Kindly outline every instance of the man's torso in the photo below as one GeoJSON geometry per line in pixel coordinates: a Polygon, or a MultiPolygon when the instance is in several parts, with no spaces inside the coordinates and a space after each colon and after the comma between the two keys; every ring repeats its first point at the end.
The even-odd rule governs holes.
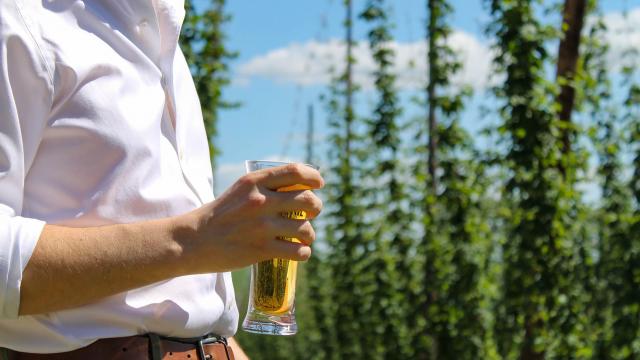
{"type": "MultiPolygon", "coordinates": [[[[205,133],[196,93],[185,61],[180,51],[176,51],[177,34],[183,13],[181,8],[172,9],[169,2],[157,1],[165,7],[157,15],[151,0],[118,1],[56,1],[36,2],[17,0],[15,9],[4,3],[1,16],[21,16],[28,29],[33,46],[51,71],[52,91],[50,117],[39,122],[30,118],[26,131],[37,131],[38,150],[29,161],[28,171],[25,175],[22,216],[44,220],[51,224],[82,227],[138,221],[181,214],[212,200],[212,178],[205,133]]],[[[98,338],[123,336],[150,331],[178,337],[198,336],[210,331],[229,336],[235,331],[238,316],[229,274],[208,274],[176,278],[117,295],[81,308],[44,315],[22,317],[16,320],[0,320],[0,345],[20,350],[51,352],[64,351],[83,346],[98,338]]]]}

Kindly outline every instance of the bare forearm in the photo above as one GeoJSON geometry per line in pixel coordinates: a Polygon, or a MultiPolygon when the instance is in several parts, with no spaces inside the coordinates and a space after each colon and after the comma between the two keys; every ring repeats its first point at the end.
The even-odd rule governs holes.
{"type": "Polygon", "coordinates": [[[74,228],[46,225],[23,275],[21,290],[20,315],[50,312],[83,305],[120,292],[146,285],[185,273],[178,260],[182,255],[182,247],[174,238],[175,230],[175,222],[166,219],[138,223],[87,228],[74,228]]]}
{"type": "Polygon", "coordinates": [[[292,209],[304,210],[312,219],[321,211],[322,202],[308,190],[288,193],[275,191],[279,188],[301,183],[309,188],[319,188],[324,182],[317,171],[301,165],[265,170],[246,175],[215,201],[207,204],[189,213],[170,218],[137,223],[88,228],[74,228],[46,225],[24,272],[21,286],[20,315],[44,313],[80,306],[120,292],[144,286],[166,279],[189,274],[222,272],[240,268],[259,261],[274,258],[284,258],[299,261],[306,260],[310,255],[310,243],[315,239],[315,232],[307,220],[285,219],[281,214],[292,209]],[[280,241],[281,236],[298,238],[302,243],[280,241]]]}

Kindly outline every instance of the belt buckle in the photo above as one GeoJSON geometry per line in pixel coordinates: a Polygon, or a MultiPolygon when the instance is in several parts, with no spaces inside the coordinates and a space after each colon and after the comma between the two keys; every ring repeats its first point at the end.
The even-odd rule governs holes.
{"type": "Polygon", "coordinates": [[[205,354],[204,345],[218,343],[224,344],[225,353],[228,360],[229,356],[226,346],[228,345],[226,338],[219,336],[212,335],[212,336],[205,337],[198,340],[196,344],[196,348],[198,353],[199,358],[203,360],[208,360],[213,357],[205,354]]]}

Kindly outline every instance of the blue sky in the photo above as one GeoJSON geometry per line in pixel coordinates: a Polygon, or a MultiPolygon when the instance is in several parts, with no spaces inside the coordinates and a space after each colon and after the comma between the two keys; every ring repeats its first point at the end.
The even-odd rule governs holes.
{"type": "MultiPolygon", "coordinates": [[[[326,68],[331,62],[328,56],[340,54],[339,44],[334,40],[343,38],[341,26],[344,16],[341,0],[278,0],[268,1],[228,0],[227,11],[233,17],[226,27],[228,48],[239,51],[240,55],[231,65],[234,83],[224,91],[226,99],[241,101],[244,105],[239,109],[221,112],[217,142],[222,151],[216,171],[216,193],[223,191],[243,170],[243,161],[247,159],[282,158],[299,161],[304,159],[307,105],[314,103],[317,135],[316,152],[324,152],[322,137],[326,134],[325,120],[318,97],[326,90],[326,68]]],[[[487,63],[491,57],[482,31],[489,17],[480,0],[466,1],[454,0],[455,12],[451,22],[456,31],[454,41],[461,50],[468,51],[466,64],[468,69],[458,81],[473,85],[482,92],[486,84],[487,63]]],[[[392,19],[396,26],[394,32],[398,46],[398,57],[404,65],[399,65],[398,74],[404,74],[401,87],[407,97],[420,91],[410,83],[419,75],[416,69],[408,69],[407,64],[411,59],[420,60],[423,33],[422,26],[425,17],[424,0],[398,0],[393,2],[392,19]]],[[[639,9],[633,23],[640,29],[640,0],[603,0],[603,12],[610,16],[611,25],[619,23],[621,18],[614,15],[625,9],[639,9]]],[[[482,96],[477,94],[464,119],[465,125],[473,130],[481,126],[477,117],[477,105],[482,103],[482,96]]],[[[356,24],[355,39],[363,39],[366,30],[361,22],[356,24]]],[[[407,105],[405,117],[420,115],[420,109],[407,105]]],[[[362,82],[366,84],[367,59],[361,60],[362,82]]],[[[355,1],[355,12],[361,10],[366,1],[355,1]]],[[[365,95],[361,105],[364,109],[373,98],[365,95]]],[[[640,47],[640,33],[636,32],[632,40],[640,47]]],[[[628,40],[619,36],[611,41],[623,44],[628,40]]]]}

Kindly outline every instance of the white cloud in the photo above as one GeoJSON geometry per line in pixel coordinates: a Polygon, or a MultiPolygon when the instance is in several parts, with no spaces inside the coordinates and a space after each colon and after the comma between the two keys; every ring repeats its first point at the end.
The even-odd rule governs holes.
{"type": "MultiPolygon", "coordinates": [[[[605,39],[609,46],[608,62],[613,70],[619,70],[625,61],[630,60],[624,56],[624,53],[630,49],[635,49],[635,51],[640,51],[640,8],[636,8],[628,12],[626,19],[622,13],[610,13],[604,16],[604,22],[607,28],[607,32],[605,39]]],[[[635,66],[639,66],[637,59],[635,66]]]]}
{"type": "MultiPolygon", "coordinates": [[[[331,70],[340,71],[344,65],[343,60],[346,49],[344,43],[338,40],[331,40],[326,42],[309,41],[305,43],[295,43],[285,47],[276,49],[240,64],[237,69],[236,84],[247,84],[252,78],[259,77],[270,79],[279,83],[294,83],[300,85],[327,85],[331,79],[331,70]]],[[[492,55],[487,45],[468,33],[457,31],[451,35],[449,41],[452,47],[459,52],[464,67],[460,74],[453,79],[454,84],[468,84],[478,88],[486,86],[492,55]]],[[[390,46],[395,50],[396,58],[393,70],[398,77],[398,86],[403,89],[416,89],[422,86],[426,79],[426,66],[423,60],[426,56],[426,45],[421,41],[406,43],[391,42],[390,46]]],[[[364,88],[371,88],[373,84],[371,74],[376,70],[367,42],[357,42],[352,53],[358,61],[354,67],[354,81],[364,88]]]]}
{"type": "Polygon", "coordinates": [[[230,187],[235,181],[245,173],[245,167],[244,162],[239,162],[237,163],[231,163],[217,164],[215,171],[215,182],[214,186],[216,197],[230,187]]]}
{"type": "MultiPolygon", "coordinates": [[[[330,69],[341,71],[346,47],[341,40],[331,40],[326,42],[309,41],[304,43],[294,43],[255,57],[239,65],[236,69],[235,84],[248,84],[253,78],[265,78],[280,83],[293,83],[299,85],[327,85],[331,78],[330,69]]],[[[456,85],[470,85],[477,89],[482,89],[489,85],[491,78],[493,52],[488,44],[475,35],[460,31],[454,31],[448,40],[452,48],[458,52],[463,65],[462,71],[451,80],[456,85]]],[[[608,29],[606,39],[610,46],[609,61],[613,69],[619,69],[623,58],[622,53],[631,46],[640,50],[640,7],[630,11],[626,19],[621,13],[608,13],[604,19],[608,29]]],[[[424,62],[426,54],[426,46],[422,40],[413,42],[395,42],[389,43],[397,55],[393,71],[398,77],[397,86],[402,89],[418,89],[424,85],[426,78],[426,66],[424,62]]],[[[365,88],[371,88],[373,84],[371,75],[376,68],[366,42],[358,42],[354,49],[354,56],[357,60],[354,70],[354,81],[365,88]]]]}

